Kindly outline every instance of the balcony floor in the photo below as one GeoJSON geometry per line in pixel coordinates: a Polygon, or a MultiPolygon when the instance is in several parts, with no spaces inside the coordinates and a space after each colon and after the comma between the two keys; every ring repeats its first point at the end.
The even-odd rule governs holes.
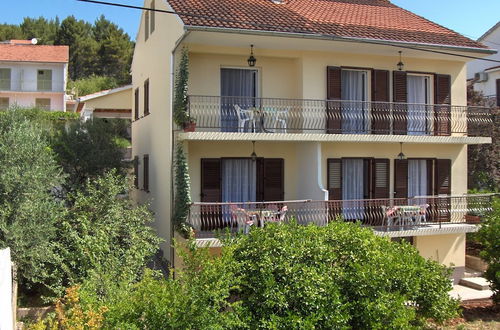
{"type": "Polygon", "coordinates": [[[293,141],[316,142],[340,142],[397,143],[401,142],[408,143],[451,144],[490,144],[493,140],[489,137],[446,136],[399,135],[352,134],[335,134],[313,133],[248,133],[226,132],[210,132],[196,131],[194,132],[180,132],[178,136],[180,140],[195,141],[275,141],[288,142],[293,141]]]}

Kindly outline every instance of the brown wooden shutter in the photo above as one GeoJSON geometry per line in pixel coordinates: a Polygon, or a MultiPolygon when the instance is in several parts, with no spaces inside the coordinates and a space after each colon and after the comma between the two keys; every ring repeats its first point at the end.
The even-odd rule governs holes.
{"type": "Polygon", "coordinates": [[[500,108],[500,79],[496,79],[496,94],[497,106],[499,106],[500,108]]]}
{"type": "Polygon", "coordinates": [[[451,159],[436,159],[435,174],[435,194],[440,195],[438,194],[442,194],[451,195],[451,159]]]}
{"type": "Polygon", "coordinates": [[[133,161],[134,163],[134,186],[135,188],[139,188],[139,177],[138,179],[139,173],[139,160],[138,156],[135,156],[133,161]]]}
{"type": "Polygon", "coordinates": [[[222,197],[221,172],[221,159],[201,159],[201,202],[221,202],[222,197]]]}
{"type": "Polygon", "coordinates": [[[263,161],[263,201],[284,201],[284,160],[282,159],[265,158],[263,161]]]}
{"type": "Polygon", "coordinates": [[[329,66],[327,69],[327,133],[334,134],[341,133],[341,103],[337,100],[341,100],[341,67],[333,67],[329,66]],[[336,99],[337,101],[331,101],[336,99]]]}
{"type": "Polygon", "coordinates": [[[144,83],[144,115],[148,115],[150,113],[149,102],[149,79],[147,79],[144,83]]]}
{"type": "Polygon", "coordinates": [[[327,159],[327,168],[328,174],[327,172],[328,184],[327,184],[329,195],[329,200],[342,200],[342,159],[327,159]]]}
{"type": "Polygon", "coordinates": [[[393,123],[393,128],[394,134],[401,135],[406,135],[407,133],[407,73],[403,71],[393,71],[393,101],[398,104],[394,104],[393,114],[394,118],[393,123]]]}
{"type": "Polygon", "coordinates": [[[394,186],[395,198],[408,198],[408,160],[403,160],[395,159],[394,164],[394,186]]]}
{"type": "Polygon", "coordinates": [[[445,106],[451,104],[451,75],[434,74],[434,88],[435,98],[434,100],[436,105],[435,110],[435,135],[439,135],[443,136],[450,135],[451,131],[451,106],[445,106]]]}
{"type": "Polygon", "coordinates": [[[134,102],[134,119],[137,120],[139,119],[139,89],[137,88],[135,89],[134,102]]]}
{"type": "Polygon", "coordinates": [[[385,70],[374,70],[372,72],[372,101],[375,103],[372,103],[372,130],[374,134],[389,134],[390,127],[389,112],[389,105],[386,103],[377,103],[380,102],[390,102],[389,87],[389,71],[385,70]]]}
{"type": "Polygon", "coordinates": [[[372,190],[371,198],[377,199],[388,198],[390,193],[389,188],[389,159],[373,159],[372,162],[372,190]]]}
{"type": "Polygon", "coordinates": [[[147,192],[149,191],[149,155],[144,155],[143,158],[143,190],[147,192]]]}

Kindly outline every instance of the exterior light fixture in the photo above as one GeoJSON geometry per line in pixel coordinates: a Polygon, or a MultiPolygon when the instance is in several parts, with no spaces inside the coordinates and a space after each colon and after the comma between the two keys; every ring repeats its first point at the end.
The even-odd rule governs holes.
{"type": "Polygon", "coordinates": [[[250,67],[254,67],[256,63],[257,60],[256,59],[253,54],[253,43],[251,46],[251,53],[248,59],[247,60],[248,64],[250,67]]]}
{"type": "Polygon", "coordinates": [[[402,51],[399,51],[399,62],[397,64],[398,70],[401,71],[404,69],[404,63],[402,61],[402,51]]]}
{"type": "Polygon", "coordinates": [[[407,158],[406,157],[404,153],[403,152],[403,142],[400,142],[400,152],[397,157],[399,160],[403,160],[407,158]]]}
{"type": "Polygon", "coordinates": [[[257,157],[257,155],[255,151],[255,141],[252,141],[253,146],[253,150],[250,156],[252,160],[252,161],[256,161],[257,157]]]}

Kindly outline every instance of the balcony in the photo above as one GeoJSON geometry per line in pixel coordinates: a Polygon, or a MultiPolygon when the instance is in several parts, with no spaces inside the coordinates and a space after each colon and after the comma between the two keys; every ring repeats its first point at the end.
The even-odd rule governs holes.
{"type": "Polygon", "coordinates": [[[215,238],[218,232],[246,232],[251,226],[262,226],[269,222],[287,222],[292,220],[304,225],[311,223],[321,226],[325,225],[332,221],[358,222],[364,227],[368,227],[380,234],[390,236],[413,236],[423,232],[430,233],[438,231],[450,233],[454,230],[459,232],[474,231],[476,222],[471,222],[469,215],[480,216],[480,219],[492,211],[492,201],[494,194],[478,195],[444,196],[429,196],[412,198],[355,200],[317,201],[306,200],[294,201],[231,203],[193,203],[190,208],[188,222],[194,229],[196,238],[215,238]]]}
{"type": "Polygon", "coordinates": [[[485,128],[492,125],[492,109],[488,107],[416,104],[403,103],[327,100],[264,98],[207,96],[191,95],[188,107],[190,116],[196,119],[196,131],[203,132],[271,133],[300,134],[386,135],[431,136],[484,136],[485,128]]]}
{"type": "Polygon", "coordinates": [[[0,92],[23,92],[30,93],[37,92],[60,93],[65,92],[65,90],[63,81],[43,80],[44,79],[36,80],[0,79],[0,92]]]}

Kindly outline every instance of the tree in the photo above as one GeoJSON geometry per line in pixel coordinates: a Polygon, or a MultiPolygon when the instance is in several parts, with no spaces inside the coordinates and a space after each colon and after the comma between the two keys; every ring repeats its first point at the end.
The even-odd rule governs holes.
{"type": "Polygon", "coordinates": [[[43,17],[35,18],[31,18],[25,17],[23,21],[24,22],[19,25],[23,33],[23,39],[28,39],[37,38],[39,44],[49,45],[53,45],[60,25],[59,18],[48,20],[43,17]]]}
{"type": "Polygon", "coordinates": [[[117,80],[111,77],[103,76],[91,75],[91,76],[73,81],[70,80],[68,83],[68,90],[77,97],[91,94],[100,91],[114,88],[118,87],[117,80]]]}
{"type": "Polygon", "coordinates": [[[264,229],[251,230],[249,234],[225,239],[223,253],[230,254],[237,263],[235,277],[239,278],[238,289],[233,293],[241,299],[243,315],[248,319],[250,328],[326,328],[350,328],[359,329],[408,328],[431,317],[439,321],[456,316],[458,305],[448,294],[452,287],[445,267],[419,256],[418,251],[408,244],[393,243],[356,224],[337,222],[322,228],[314,225],[304,226],[296,224],[267,225],[264,229]],[[407,303],[415,303],[412,308],[407,303]]]}
{"type": "Polygon", "coordinates": [[[80,121],[72,123],[67,130],[61,130],[54,140],[53,147],[59,162],[68,176],[66,183],[66,188],[72,190],[76,187],[85,183],[88,178],[96,178],[101,175],[112,169],[116,169],[118,174],[125,174],[125,169],[129,166],[122,159],[123,155],[122,151],[114,140],[116,133],[106,119],[95,119],[91,121],[82,122],[80,121]]]}
{"type": "MultiPolygon", "coordinates": [[[[62,262],[57,269],[61,280],[59,284],[63,286],[78,284],[93,276],[99,279],[100,284],[106,276],[117,282],[124,281],[128,283],[135,281],[139,278],[146,263],[149,259],[158,249],[160,241],[149,224],[154,219],[146,206],[134,206],[129,199],[121,195],[128,190],[127,179],[113,171],[93,180],[88,180],[84,187],[78,191],[69,194],[67,202],[69,207],[66,216],[56,223],[57,231],[56,247],[62,262]]],[[[100,286],[100,291],[106,290],[106,286],[100,286]]]]}
{"type": "Polygon", "coordinates": [[[38,124],[27,119],[22,113],[13,110],[2,113],[0,117],[0,248],[10,247],[12,251],[12,257],[18,268],[18,276],[22,286],[31,286],[35,283],[42,283],[51,280],[52,275],[49,268],[58,261],[51,243],[55,237],[55,223],[62,215],[62,205],[54,196],[52,192],[62,185],[64,178],[62,170],[56,162],[54,153],[50,148],[46,133],[38,124]]]}
{"type": "Polygon", "coordinates": [[[500,303],[500,198],[497,197],[493,202],[493,212],[487,216],[486,221],[484,221],[478,233],[479,239],[483,246],[483,249],[479,255],[489,264],[484,276],[491,282],[491,287],[494,293],[493,297],[496,303],[500,303]]]}

